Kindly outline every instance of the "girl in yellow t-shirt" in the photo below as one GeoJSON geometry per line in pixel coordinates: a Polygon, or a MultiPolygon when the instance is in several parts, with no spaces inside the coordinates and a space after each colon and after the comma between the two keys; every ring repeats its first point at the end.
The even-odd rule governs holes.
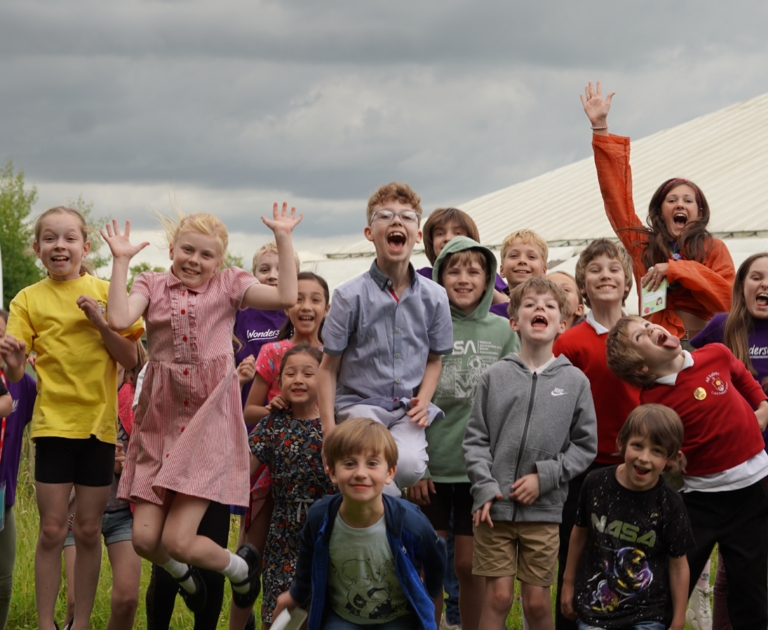
{"type": "Polygon", "coordinates": [[[75,597],[77,605],[72,629],[87,630],[97,587],[101,555],[101,521],[113,481],[117,418],[117,362],[129,370],[137,361],[136,341],[143,332],[141,320],[120,334],[111,330],[106,320],[109,283],[86,273],[83,263],[90,249],[85,219],[76,209],[57,207],[44,212],[35,223],[33,249],[49,273],[47,278],[22,290],[12,301],[6,336],[0,344],[0,349],[6,361],[6,377],[15,383],[23,377],[27,353],[37,352],[38,393],[32,418],[31,437],[36,442],[35,465],[36,496],[41,521],[36,549],[35,584],[39,629],[48,630],[58,628],[54,618],[54,608],[60,584],[62,550],[67,533],[68,501],[73,484],[76,489],[78,505],[73,527],[78,553],[75,575],[75,597]]]}

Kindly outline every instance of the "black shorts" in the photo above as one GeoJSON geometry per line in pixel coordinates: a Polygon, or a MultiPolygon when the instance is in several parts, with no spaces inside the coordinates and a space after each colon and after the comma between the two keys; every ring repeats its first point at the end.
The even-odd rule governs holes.
{"type": "Polygon", "coordinates": [[[434,482],[436,494],[429,493],[430,505],[420,506],[421,511],[425,514],[436,530],[446,531],[450,529],[450,519],[453,512],[453,535],[473,536],[473,530],[472,513],[473,499],[470,491],[471,483],[440,483],[434,482]]]}
{"type": "Polygon", "coordinates": [[[72,483],[84,486],[95,487],[110,486],[114,478],[115,444],[104,443],[92,436],[87,439],[73,439],[58,437],[40,437],[35,440],[35,481],[51,484],[72,483]]]}

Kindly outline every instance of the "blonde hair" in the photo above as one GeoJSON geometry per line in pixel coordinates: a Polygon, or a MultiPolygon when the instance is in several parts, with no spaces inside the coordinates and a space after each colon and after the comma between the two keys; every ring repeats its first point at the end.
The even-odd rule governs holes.
{"type": "Polygon", "coordinates": [[[340,423],[323,443],[323,452],[328,466],[333,469],[336,463],[353,454],[369,453],[383,454],[390,469],[396,465],[398,458],[398,451],[397,446],[389,430],[379,423],[369,418],[353,418],[340,423]]]}
{"type": "Polygon", "coordinates": [[[657,404],[645,404],[637,407],[631,412],[618,434],[616,441],[618,453],[621,457],[625,456],[626,448],[632,436],[647,437],[653,444],[663,447],[666,453],[666,458],[675,460],[673,464],[666,467],[668,473],[684,472],[687,463],[684,453],[679,461],[676,460],[684,441],[684,426],[679,415],[672,409],[666,406],[657,404]]]}
{"type": "Polygon", "coordinates": [[[519,285],[511,291],[509,305],[507,311],[510,318],[517,319],[519,309],[526,296],[530,293],[538,295],[545,294],[549,294],[557,301],[561,316],[561,322],[567,315],[568,304],[567,301],[567,295],[561,287],[552,281],[546,278],[540,278],[534,277],[519,285]]]}
{"type": "MultiPolygon", "coordinates": [[[[68,214],[74,217],[78,221],[84,243],[89,241],[89,236],[95,233],[93,229],[88,226],[84,216],[81,212],[74,208],[63,206],[57,206],[47,210],[37,217],[34,226],[34,244],[38,244],[42,233],[44,219],[53,214],[68,214]]],[[[79,273],[87,273],[93,275],[93,271],[90,262],[83,257],[81,261],[79,273]]]]}
{"type": "Polygon", "coordinates": [[[623,306],[633,285],[633,262],[623,245],[603,238],[594,240],[580,253],[575,270],[575,278],[579,292],[584,296],[584,301],[588,307],[591,307],[585,284],[586,268],[595,258],[604,255],[621,263],[625,277],[625,290],[622,302],[623,306]]]}
{"type": "Polygon", "coordinates": [[[164,228],[166,241],[169,246],[174,246],[182,232],[194,232],[215,237],[219,254],[223,259],[228,246],[228,232],[223,222],[212,214],[204,213],[197,213],[189,215],[184,215],[180,207],[175,204],[174,209],[175,218],[170,218],[156,212],[156,213],[164,228]]]}
{"type": "MultiPolygon", "coordinates": [[[[271,241],[266,243],[256,250],[253,256],[252,263],[252,272],[255,276],[258,263],[258,259],[263,255],[269,253],[278,254],[277,246],[275,241],[271,241]]],[[[297,273],[299,274],[301,265],[298,253],[294,250],[294,258],[295,260],[297,273]]]]}
{"type": "Polygon", "coordinates": [[[580,305],[584,305],[584,297],[578,287],[578,284],[575,277],[569,273],[565,271],[555,270],[546,275],[546,279],[551,279],[554,275],[558,274],[566,277],[571,280],[576,288],[576,292],[578,299],[580,305]]]}
{"type": "Polygon", "coordinates": [[[519,238],[523,244],[534,243],[541,251],[545,268],[548,258],[548,246],[546,241],[534,231],[526,229],[522,229],[513,232],[506,237],[503,241],[500,250],[500,255],[502,260],[505,258],[507,249],[511,246],[514,241],[519,238]]]}
{"type": "Polygon", "coordinates": [[[630,339],[628,325],[634,321],[644,325],[647,321],[637,316],[623,316],[609,332],[606,342],[606,356],[608,367],[616,377],[638,388],[646,388],[651,386],[658,377],[649,370],[641,373],[642,368],[646,366],[646,360],[636,349],[630,339]]]}
{"type": "Polygon", "coordinates": [[[388,201],[395,200],[405,205],[410,205],[418,214],[421,219],[422,213],[422,209],[420,203],[421,199],[419,195],[413,191],[411,187],[405,183],[394,182],[380,186],[371,196],[368,202],[366,215],[367,223],[370,226],[375,207],[388,201]]]}

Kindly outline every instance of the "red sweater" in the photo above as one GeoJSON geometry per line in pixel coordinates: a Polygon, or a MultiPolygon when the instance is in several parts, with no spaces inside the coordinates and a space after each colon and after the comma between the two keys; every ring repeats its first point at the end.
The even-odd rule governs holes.
{"type": "Polygon", "coordinates": [[[572,364],[582,370],[589,379],[596,413],[597,422],[598,452],[595,461],[602,463],[616,463],[624,460],[613,455],[617,451],[616,438],[629,413],[640,404],[640,390],[615,377],[608,367],[606,357],[606,345],[607,333],[599,335],[588,322],[582,321],[557,338],[552,349],[555,356],[564,355],[570,360],[572,364]]]}
{"type": "Polygon", "coordinates": [[[684,440],[682,449],[688,461],[686,474],[696,476],[722,472],[738,466],[760,452],[765,447],[753,408],[768,398],[754,378],[725,345],[713,343],[693,352],[694,365],[679,372],[674,386],[658,384],[641,392],[641,402],[663,404],[673,409],[681,416],[685,429],[684,440]]]}

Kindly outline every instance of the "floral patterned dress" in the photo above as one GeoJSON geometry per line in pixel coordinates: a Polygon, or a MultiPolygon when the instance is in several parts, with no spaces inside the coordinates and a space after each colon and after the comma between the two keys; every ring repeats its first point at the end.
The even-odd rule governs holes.
{"type": "Polygon", "coordinates": [[[277,597],[290,588],[294,577],[299,548],[300,536],[310,506],[325,495],[334,493],[334,487],[324,470],[321,453],[322,449],[322,435],[320,419],[303,420],[292,417],[289,412],[279,411],[263,419],[249,435],[249,445],[252,452],[259,460],[269,466],[272,479],[272,493],[275,503],[266,544],[263,562],[263,582],[262,623],[271,623],[277,597]]]}

